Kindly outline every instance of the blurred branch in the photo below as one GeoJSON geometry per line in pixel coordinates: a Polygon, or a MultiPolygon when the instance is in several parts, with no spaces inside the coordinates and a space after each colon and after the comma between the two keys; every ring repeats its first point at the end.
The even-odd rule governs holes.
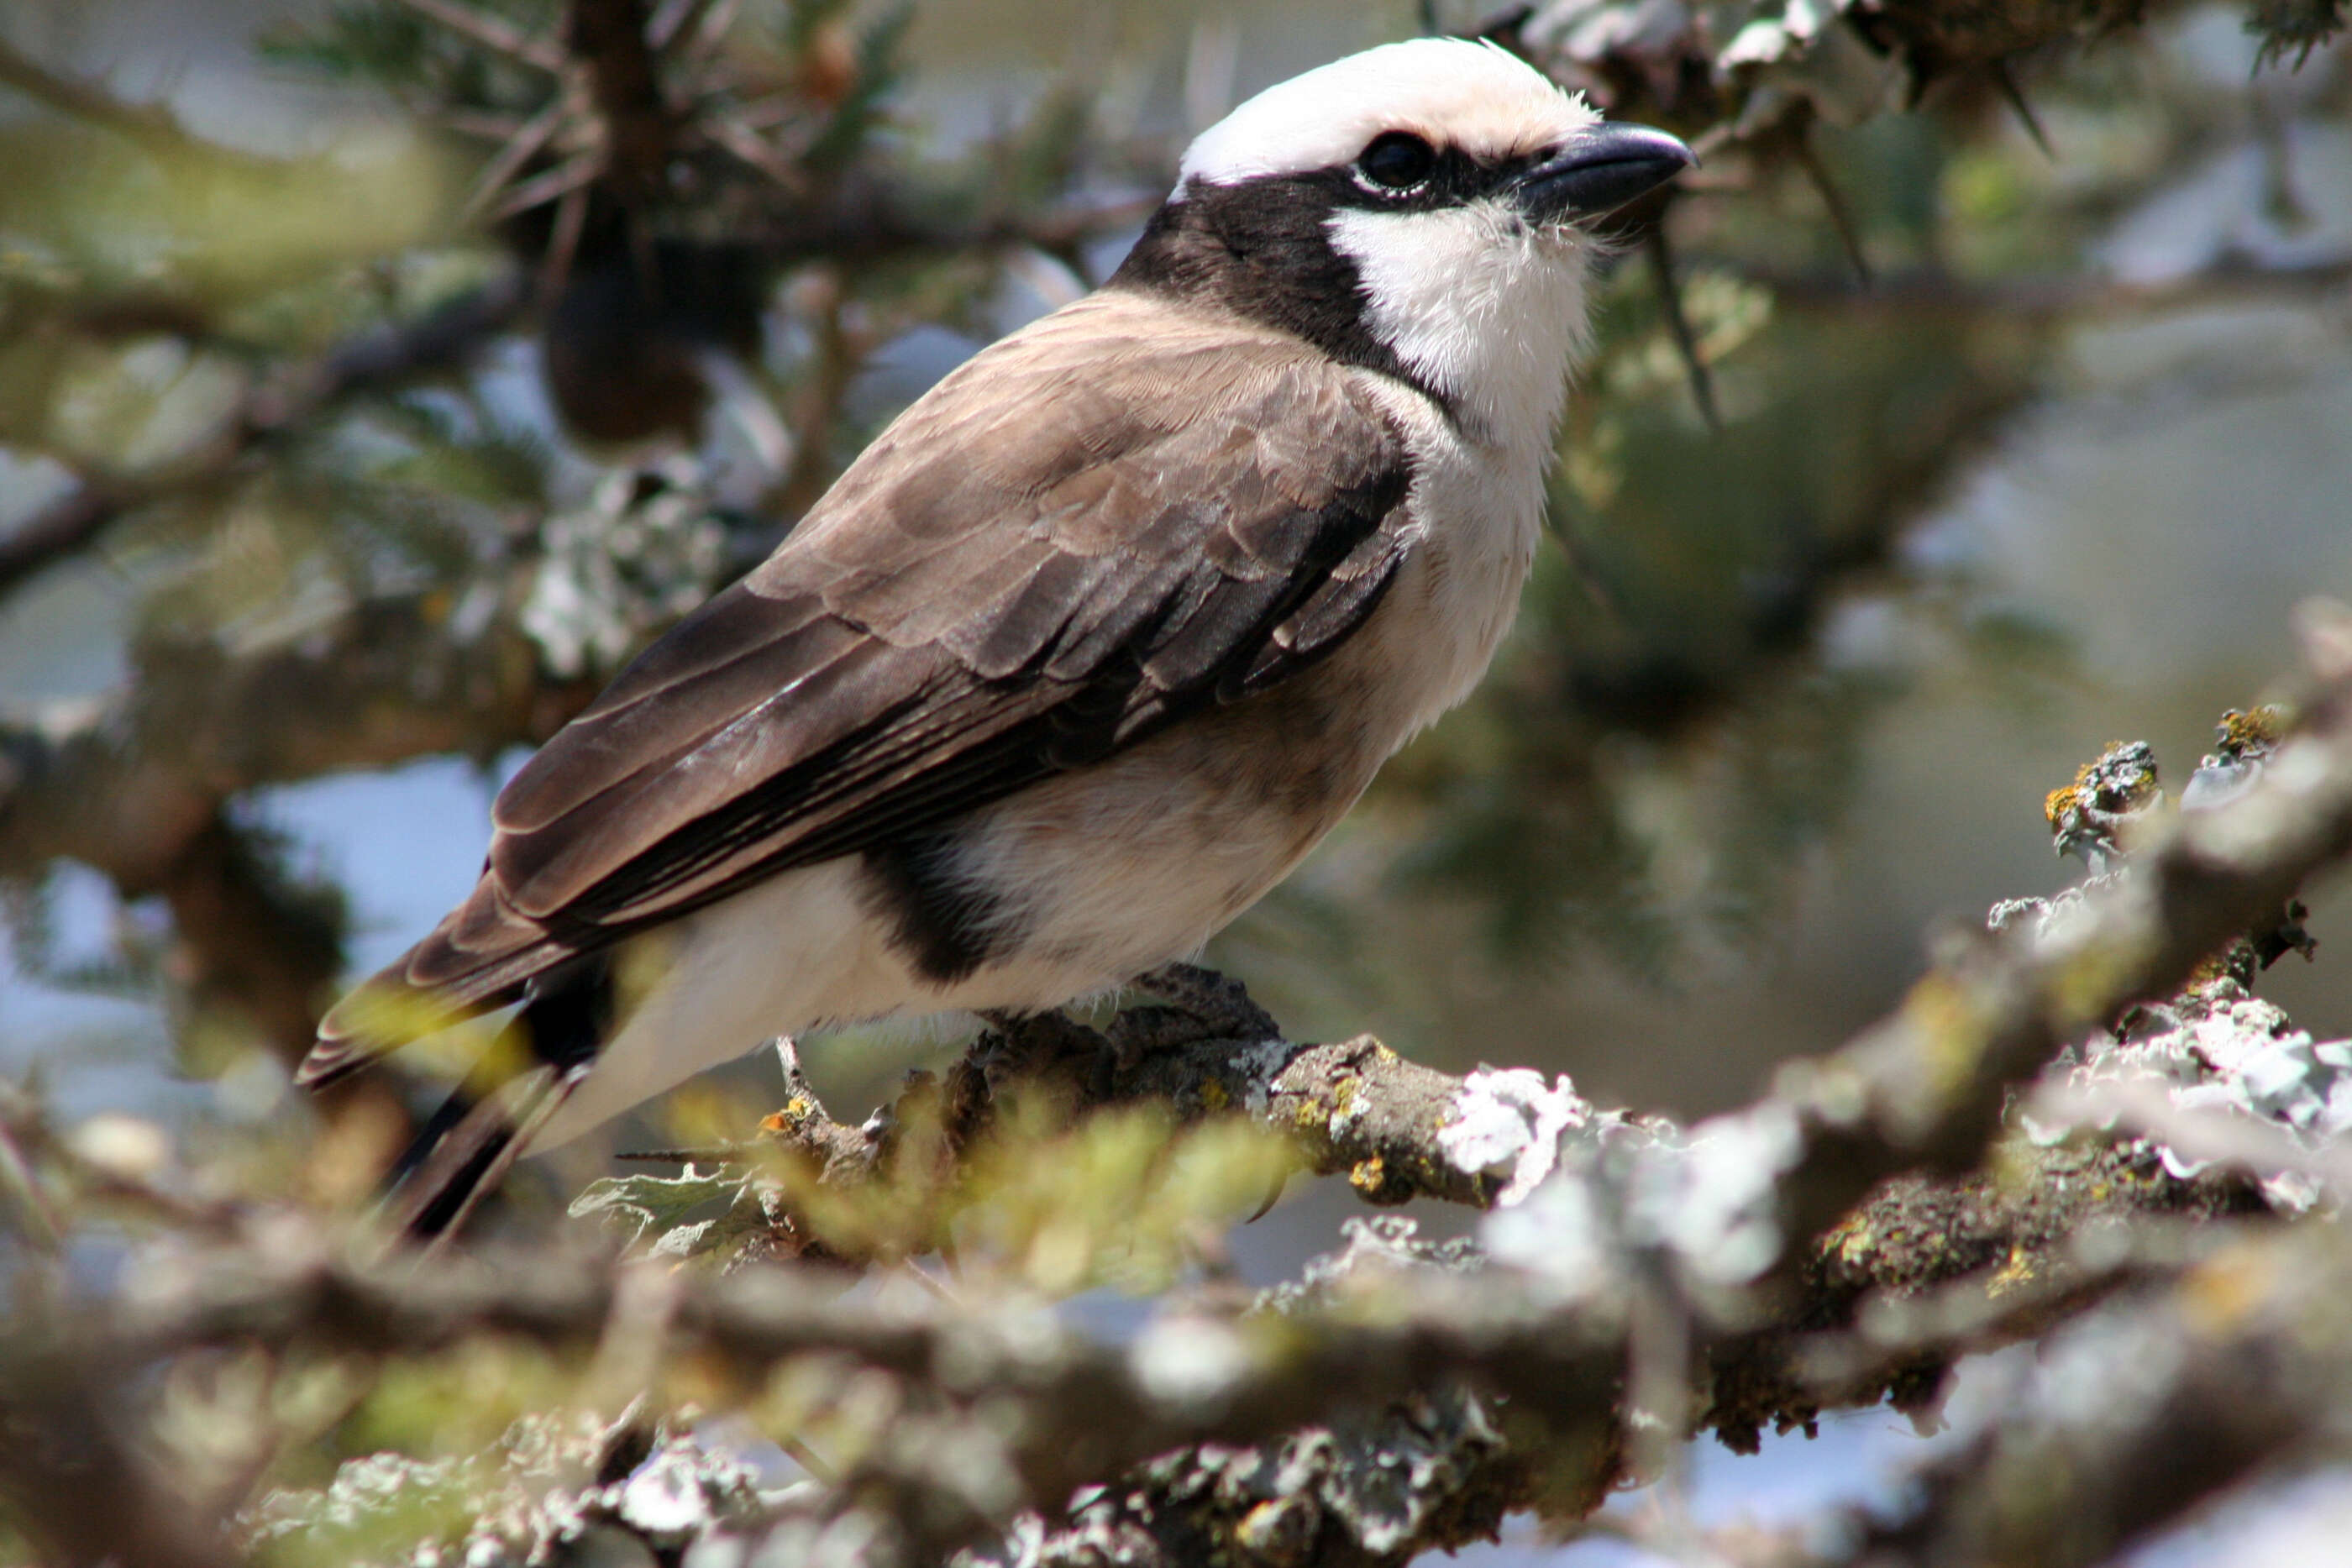
{"type": "MultiPolygon", "coordinates": [[[[1594,1506],[1621,1478],[1622,1452],[1603,1436],[1625,1417],[1618,1378],[1637,1304],[1613,1275],[1596,1275],[1563,1303],[1516,1270],[1436,1270],[1405,1229],[1360,1236],[1349,1256],[1318,1267],[1307,1300],[1276,1316],[1208,1305],[1164,1311],[1123,1348],[1041,1322],[1022,1307],[958,1305],[916,1291],[845,1298],[827,1270],[778,1264],[725,1278],[609,1273],[601,1260],[535,1250],[454,1264],[371,1269],[280,1231],[276,1245],[213,1257],[144,1297],[105,1352],[132,1365],[195,1346],[249,1344],[416,1355],[491,1334],[582,1352],[607,1336],[634,1291],[664,1295],[667,1350],[751,1388],[782,1359],[844,1356],[898,1383],[901,1419],[829,1492],[799,1507],[930,1521],[899,1561],[916,1563],[991,1537],[1009,1521],[958,1485],[1001,1464],[1020,1479],[1016,1497],[1053,1521],[1060,1500],[1097,1477],[1129,1476],[1058,1523],[1040,1523],[1046,1555],[1115,1538],[1136,1564],[1201,1562],[1200,1543],[1261,1544],[1275,1529],[1355,1545],[1354,1562],[1392,1563],[1479,1538],[1509,1509],[1537,1501],[1567,1517],[1594,1506]],[[1432,1450],[1444,1462],[1409,1468],[1416,1504],[1400,1531],[1393,1497],[1375,1513],[1362,1478],[1432,1450]]],[[[1791,1371],[1808,1337],[1871,1288],[1909,1292],[1962,1271],[1933,1259],[1929,1207],[1911,1204],[1904,1245],[1844,1247],[1839,1270],[1776,1311],[1776,1328],[1728,1342],[1712,1357],[1710,1423],[1748,1443],[1756,1422],[1802,1423],[1832,1405],[1873,1403],[1885,1387],[1933,1389],[1932,1365],[2042,1327],[2135,1276],[2139,1260],[2114,1257],[2065,1274],[2065,1290],[1988,1291],[1980,1274],[1940,1336],[1914,1335],[1895,1372],[1813,1387],[1791,1371]]],[[[2072,1239],[2056,1227],[2028,1256],[2059,1272],[2072,1239]]],[[[2131,1186],[2087,1208],[2116,1217],[2138,1207],[2131,1186]]],[[[725,1521],[739,1529],[783,1530],[790,1521],[763,1513],[725,1521]]]]}
{"type": "Polygon", "coordinates": [[[342,973],[345,917],[341,897],[329,891],[295,885],[269,853],[271,846],[216,812],[172,859],[160,885],[173,918],[173,941],[164,967],[196,1018],[237,1020],[243,1033],[261,1041],[287,1061],[299,1061],[312,1045],[326,991],[342,973]]]}
{"type": "Polygon", "coordinates": [[[254,408],[252,419],[257,429],[268,433],[292,424],[343,399],[416,376],[442,372],[462,365],[498,332],[516,321],[529,299],[523,277],[509,272],[407,324],[383,328],[361,334],[331,351],[309,371],[297,371],[254,408]]]}
{"type": "Polygon", "coordinates": [[[194,1019],[235,1026],[292,1061],[307,1051],[341,961],[341,912],[270,869],[265,851],[228,819],[227,802],[244,789],[446,752],[488,758],[508,746],[541,740],[593,695],[586,684],[550,682],[510,614],[468,641],[450,637],[445,604],[431,598],[368,603],[290,642],[234,653],[207,639],[142,645],[133,684],[118,697],[31,722],[0,723],[0,877],[37,878],[51,860],[69,856],[108,875],[125,896],[161,892],[174,916],[163,969],[194,1019]]]}
{"type": "MultiPolygon", "coordinates": [[[[531,653],[511,629],[468,645],[452,640],[425,601],[360,607],[326,635],[233,654],[213,639],[155,639],[133,648],[134,684],[117,695],[77,711],[0,717],[0,877],[37,878],[51,860],[68,856],[106,873],[126,894],[161,891],[175,920],[165,967],[199,1019],[235,1019],[290,1061],[307,1051],[323,994],[341,969],[341,916],[266,873],[265,858],[226,816],[227,800],[243,789],[346,767],[389,764],[429,748],[482,754],[548,733],[583,697],[541,688],[531,653]]],[[[194,460],[140,480],[92,477],[0,538],[0,595],[50,564],[88,548],[125,511],[221,483],[341,401],[461,364],[520,311],[526,290],[509,276],[404,327],[370,332],[250,390],[227,434],[194,460]]]]}
{"type": "MultiPolygon", "coordinates": [[[[319,415],[349,400],[460,367],[522,317],[531,301],[530,279],[514,271],[412,322],[362,333],[308,366],[288,369],[257,385],[226,434],[199,460],[152,477],[93,476],[0,536],[0,597],[57,561],[89,548],[115,520],[140,507],[218,481],[268,441],[298,432],[319,415]]],[[[1032,245],[1054,252],[1144,216],[1154,202],[1136,195],[1071,204],[1036,214],[943,220],[916,212],[907,199],[869,180],[848,180],[821,201],[794,204],[746,238],[777,267],[815,258],[861,263],[902,255],[949,255],[1005,245],[1032,245]]],[[[812,476],[821,476],[824,454],[815,443],[805,444],[812,476]]],[[[837,392],[848,370],[828,371],[837,392]]]]}
{"type": "Polygon", "coordinates": [[[1839,1563],[1920,1566],[2024,1560],[2053,1568],[2089,1568],[2185,1516],[2199,1503],[2271,1468],[2335,1448],[2352,1376],[2341,1347],[2342,1306],[2352,1288],[2352,1252],[2339,1226],[2242,1238],[2194,1263],[2168,1289],[2143,1293],[2053,1337],[2040,1353],[2038,1375],[2021,1378],[1997,1401],[1998,1417],[1974,1421],[1943,1459],[1923,1468],[1916,1502],[1895,1521],[1864,1521],[1839,1563]]]}
{"type": "Polygon", "coordinates": [[[79,858],[132,891],[156,888],[213,821],[222,803],[241,789],[440,753],[488,756],[511,744],[543,738],[591,694],[541,681],[531,648],[509,622],[463,643],[448,636],[446,608],[436,598],[373,601],[305,637],[248,652],[230,652],[209,641],[162,643],[141,651],[136,678],[126,693],[102,703],[0,727],[0,875],[33,875],[54,857],[79,858]]]}
{"type": "Polygon", "coordinates": [[[221,1521],[203,1519],[175,1492],[151,1456],[141,1453],[123,1428],[121,1410],[90,1382],[93,1366],[36,1355],[0,1361],[0,1496],[50,1562],[69,1564],[123,1563],[146,1568],[228,1568],[242,1557],[230,1547],[221,1521]]]}
{"type": "Polygon", "coordinates": [[[48,565],[85,549],[131,504],[131,490],[115,482],[86,478],[67,493],[0,536],[0,596],[48,565]]]}
{"type": "Polygon", "coordinates": [[[163,894],[175,919],[163,966],[176,998],[195,1000],[194,1019],[240,1020],[239,1039],[260,1038],[299,1057],[341,962],[341,895],[293,870],[265,827],[243,825],[230,804],[241,791],[449,753],[487,761],[509,747],[543,740],[593,696],[601,674],[709,592],[730,559],[728,520],[673,469],[612,474],[580,505],[545,516],[508,516],[465,571],[424,589],[379,593],[230,634],[164,623],[131,640],[129,679],[105,695],[0,715],[0,878],[37,882],[51,862],[70,857],[107,875],[125,896],[163,894]]]}
{"type": "Polygon", "coordinates": [[[510,274],[453,300],[414,322],[363,332],[309,365],[286,369],[255,385],[224,435],[197,458],[152,476],[86,476],[77,487],[0,537],[0,595],[4,595],[49,565],[90,546],[114,520],[139,507],[220,481],[269,441],[297,432],[308,422],[348,399],[459,367],[521,314],[529,296],[520,276],[510,274]]]}
{"type": "Polygon", "coordinates": [[[152,155],[165,160],[201,160],[216,163],[266,164],[267,161],[190,135],[169,111],[156,105],[129,105],[97,88],[51,71],[0,38],[0,86],[6,86],[61,114],[119,135],[152,155]]]}
{"type": "Polygon", "coordinates": [[[568,48],[584,63],[593,95],[604,128],[604,177],[622,201],[635,205],[661,191],[679,120],[664,98],[654,50],[647,38],[647,15],[643,0],[571,0],[565,35],[568,48]]]}
{"type": "Polygon", "coordinates": [[[554,41],[530,37],[502,19],[451,0],[394,0],[397,5],[434,22],[498,55],[551,72],[561,71],[566,62],[565,53],[554,41]]]}
{"type": "Polygon", "coordinates": [[[2278,264],[2235,253],[2201,268],[2159,281],[2132,282],[2094,275],[1974,282],[1938,273],[1914,273],[1864,281],[1813,274],[1773,274],[1748,267],[1735,268],[1744,279],[1771,289],[1777,300],[1791,306],[1844,311],[1858,309],[1906,313],[2000,314],[2015,317],[2046,317],[2098,312],[2158,311],[2243,299],[2326,297],[2352,281],[2352,256],[2278,264]]]}
{"type": "MultiPolygon", "coordinates": [[[[2063,0],[2025,5],[1956,5],[1905,0],[1791,11],[1777,4],[1660,14],[1632,0],[1539,0],[1502,13],[1481,29],[1528,56],[1563,82],[1585,90],[1612,117],[1659,120],[1691,132],[1703,159],[1731,145],[1761,145],[1778,158],[1791,155],[1780,132],[1788,120],[1815,115],[1846,125],[1895,108],[1896,86],[1906,107],[1916,106],[1931,87],[1952,80],[1979,82],[1997,94],[2014,62],[2040,51],[2087,47],[2146,24],[2149,12],[2136,0],[2063,0]]],[[[2242,6],[2248,30],[2262,41],[2261,58],[2297,63],[2344,26],[2342,0],[2249,0],[2242,6]]]]}
{"type": "Polygon", "coordinates": [[[1643,235],[1643,247],[1672,340],[1684,365],[1692,399],[1709,430],[1719,434],[1723,425],[1715,393],[1712,375],[1685,312],[1675,276],[1673,252],[1663,221],[1652,225],[1643,235]]]}

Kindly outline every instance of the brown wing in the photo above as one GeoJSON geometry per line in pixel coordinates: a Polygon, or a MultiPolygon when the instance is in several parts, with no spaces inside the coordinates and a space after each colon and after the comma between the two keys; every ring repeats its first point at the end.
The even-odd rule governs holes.
{"type": "Polygon", "coordinates": [[[1402,443],[1341,372],[1284,339],[1185,322],[1140,296],[1105,294],[1044,321],[972,359],[886,430],[771,559],[656,643],[514,778],[497,801],[488,868],[473,896],[381,978],[425,1009],[389,1031],[339,1008],[303,1073],[316,1082],[457,1012],[504,1001],[541,971],[775,872],[887,842],[1136,742],[1201,703],[1235,700],[1302,669],[1346,637],[1379,601],[1405,549],[1400,505],[1409,479],[1402,443]]]}

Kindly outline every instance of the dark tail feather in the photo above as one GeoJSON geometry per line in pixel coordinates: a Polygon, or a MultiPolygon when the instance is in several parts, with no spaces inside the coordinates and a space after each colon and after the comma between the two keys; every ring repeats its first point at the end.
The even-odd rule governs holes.
{"type": "Polygon", "coordinates": [[[454,1234],[529,1146],[531,1138],[587,1075],[615,1019],[611,967],[604,955],[577,960],[536,980],[520,1015],[424,1129],[395,1169],[385,1216],[404,1239],[429,1243],[454,1234]]]}
{"type": "Polygon", "coordinates": [[[456,1233],[484,1197],[495,1189],[537,1131],[586,1076],[591,1065],[584,1061],[567,1067],[542,1063],[507,1079],[478,1099],[462,1090],[452,1095],[412,1146],[387,1202],[386,1218],[405,1239],[431,1243],[456,1233]]]}

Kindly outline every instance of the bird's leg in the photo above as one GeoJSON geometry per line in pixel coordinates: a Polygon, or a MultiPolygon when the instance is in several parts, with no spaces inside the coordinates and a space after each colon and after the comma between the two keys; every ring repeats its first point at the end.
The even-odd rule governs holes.
{"type": "Polygon", "coordinates": [[[1128,1008],[1120,1012],[1108,1030],[1119,1071],[1130,1071],[1147,1053],[1217,1040],[1258,1041],[1282,1039],[1279,1024],[1250,998],[1241,983],[1199,966],[1176,962],[1138,976],[1130,984],[1158,999],[1159,1004],[1128,1008]]]}
{"type": "MultiPolygon", "coordinates": [[[[1242,982],[1200,966],[1179,961],[1138,976],[1132,984],[1165,1005],[1126,1009],[1113,1022],[1108,1033],[1121,1070],[1131,1069],[1147,1051],[1217,1040],[1254,1043],[1284,1039],[1279,1023],[1250,997],[1242,982]]],[[[1276,1205],[1286,1185],[1287,1172],[1276,1173],[1261,1203],[1244,1223],[1254,1223],[1276,1205]]]]}
{"type": "Polygon", "coordinates": [[[1131,983],[1160,1004],[1126,1009],[1100,1032],[1055,1009],[1032,1014],[991,1009],[979,1014],[996,1038],[983,1037],[975,1048],[975,1060],[992,1097],[1003,1084],[1062,1062],[1092,1060],[1086,1080],[1090,1099],[1098,1103],[1113,1098],[1118,1080],[1150,1052],[1216,1040],[1255,1042],[1282,1038],[1279,1024],[1251,998],[1241,983],[1196,965],[1175,962],[1139,977],[1131,983]]]}
{"type": "MultiPolygon", "coordinates": [[[[1032,1014],[1001,1010],[982,1010],[979,1016],[999,1039],[992,1049],[985,1036],[976,1044],[977,1061],[992,1099],[1010,1080],[1045,1070],[1064,1060],[1085,1059],[1099,1064],[1109,1057],[1110,1045],[1098,1031],[1080,1023],[1057,1009],[1032,1014]]],[[[1092,1078],[1102,1076],[1098,1067],[1092,1078]]]]}
{"type": "Polygon", "coordinates": [[[1250,997],[1242,983],[1200,966],[1181,962],[1170,964],[1136,977],[1132,985],[1198,1022],[1197,1040],[1228,1039],[1252,1042],[1282,1039],[1280,1025],[1250,997]]]}

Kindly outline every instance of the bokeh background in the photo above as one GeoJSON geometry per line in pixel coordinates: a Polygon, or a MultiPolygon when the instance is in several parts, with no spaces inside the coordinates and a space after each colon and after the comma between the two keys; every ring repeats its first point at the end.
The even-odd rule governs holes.
{"type": "MultiPolygon", "coordinates": [[[[936,0],[901,11],[803,3],[669,8],[713,32],[709,115],[754,139],[702,147],[685,183],[629,193],[583,163],[533,66],[399,5],[15,1],[0,27],[0,1072],[36,1082],[55,1113],[299,1168],[322,1121],[289,1086],[289,1052],[337,980],[390,959],[471,884],[499,779],[642,641],[764,550],[889,414],[981,343],[1091,286],[1115,264],[1190,135],[1257,88],[1357,47],[1489,19],[1458,5],[936,0]],[[33,549],[79,505],[100,513],[66,548],[33,549]]],[[[1564,433],[1549,549],[1514,637],[1480,695],[1401,756],[1346,827],[1211,952],[1305,1040],[1368,1031],[1434,1065],[1535,1065],[1602,1100],[1696,1116],[1751,1098],[1781,1059],[1831,1046],[1898,997],[1940,928],[2081,873],[2051,854],[2042,797],[2113,738],[2149,739],[2174,782],[2291,661],[2286,614],[2307,593],[2352,598],[2352,90],[2341,49],[2268,51],[2238,6],[2158,6],[2138,26],[2085,5],[1988,64],[1963,46],[1835,48],[1796,36],[1801,8],[1570,3],[1536,6],[1516,36],[1632,114],[1706,136],[1706,164],[1668,211],[1639,214],[1605,289],[1601,349],[1564,433]],[[1692,76],[1692,52],[1754,36],[1752,64],[1692,76]]],[[[1797,1508],[1901,1435],[1864,1416],[1701,1477],[1746,1506],[1797,1508]]],[[[2323,890],[2310,921],[2322,961],[2282,965],[2264,991],[2323,1038],[2352,1033],[2352,895],[2323,890]]],[[[946,1025],[815,1042],[810,1064],[846,1118],[962,1040],[946,1025]]],[[[613,1136],[623,1147],[756,1119],[772,1069],[754,1060],[613,1136]]],[[[1272,1280],[1331,1241],[1345,1191],[1301,1191],[1235,1243],[1246,1272],[1272,1280]]],[[[520,1186],[517,1203],[551,1207],[602,1155],[578,1149],[520,1186]]],[[[499,12],[544,38],[552,6],[499,12]]]]}

